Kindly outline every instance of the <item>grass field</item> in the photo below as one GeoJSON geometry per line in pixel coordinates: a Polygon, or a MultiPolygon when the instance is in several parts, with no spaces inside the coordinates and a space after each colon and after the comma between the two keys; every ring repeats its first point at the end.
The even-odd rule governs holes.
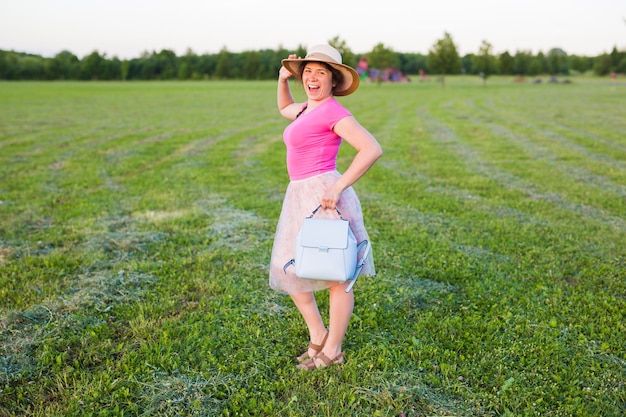
{"type": "MultiPolygon", "coordinates": [[[[355,287],[356,307],[344,346],[347,353],[344,367],[307,373],[296,370],[294,358],[308,343],[305,326],[289,299],[267,288],[267,271],[274,229],[287,180],[281,133],[286,124],[275,108],[275,82],[49,83],[0,83],[0,416],[623,416],[626,409],[626,86],[597,79],[575,79],[573,84],[515,84],[509,79],[490,79],[486,87],[475,78],[449,77],[444,90],[435,82],[398,85],[363,85],[356,95],[340,99],[379,140],[386,154],[355,187],[360,195],[372,241],[378,276],[361,278],[355,287]]],[[[344,170],[354,152],[344,146],[338,165],[344,170]]],[[[322,310],[328,307],[326,293],[318,294],[322,310]]]]}

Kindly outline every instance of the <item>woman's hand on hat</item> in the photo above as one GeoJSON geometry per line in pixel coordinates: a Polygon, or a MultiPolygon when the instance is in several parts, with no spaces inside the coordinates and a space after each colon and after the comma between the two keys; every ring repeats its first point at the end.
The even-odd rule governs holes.
{"type": "Polygon", "coordinates": [[[287,80],[291,77],[294,76],[283,66],[282,66],[279,71],[279,80],[287,80]]]}
{"type": "MultiPolygon", "coordinates": [[[[282,65],[279,71],[279,80],[286,80],[293,76],[293,74],[283,66],[282,65]]],[[[289,55],[288,59],[295,59],[296,57],[296,55],[294,54],[290,54],[292,55],[289,55]]]]}

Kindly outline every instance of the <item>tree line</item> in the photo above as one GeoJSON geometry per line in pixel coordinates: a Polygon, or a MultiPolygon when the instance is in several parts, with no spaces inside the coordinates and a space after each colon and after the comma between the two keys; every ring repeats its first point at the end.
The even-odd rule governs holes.
{"type": "MultiPolygon", "coordinates": [[[[50,58],[21,52],[0,50],[0,79],[7,80],[183,80],[228,79],[263,80],[276,78],[282,59],[293,53],[302,56],[306,56],[306,48],[301,45],[294,52],[281,47],[275,50],[268,49],[233,53],[224,48],[219,53],[198,55],[189,49],[184,55],[180,56],[168,49],[143,53],[140,57],[131,59],[108,58],[105,54],[95,51],[81,59],[71,52],[64,50],[50,58]]],[[[595,75],[603,76],[613,72],[626,73],[626,51],[618,51],[616,47],[609,53],[593,57],[569,55],[560,48],[554,48],[546,53],[519,50],[512,54],[507,51],[496,55],[490,43],[484,40],[479,51],[461,56],[450,34],[445,33],[443,38],[437,41],[427,54],[397,52],[381,43],[368,52],[359,54],[353,53],[344,41],[336,37],[328,42],[342,52],[344,63],[356,67],[360,59],[366,56],[370,68],[386,69],[393,68],[405,74],[415,75],[423,71],[429,74],[451,75],[456,74],[479,74],[484,77],[494,74],[520,76],[536,76],[542,74],[567,75],[592,71],[595,75]]]]}

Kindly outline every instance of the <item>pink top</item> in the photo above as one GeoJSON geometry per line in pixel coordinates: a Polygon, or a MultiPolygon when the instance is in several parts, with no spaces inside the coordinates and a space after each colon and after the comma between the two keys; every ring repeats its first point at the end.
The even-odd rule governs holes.
{"type": "Polygon", "coordinates": [[[331,97],[320,104],[308,113],[303,113],[285,128],[283,136],[284,142],[287,148],[287,170],[291,180],[300,180],[327,172],[336,170],[336,159],[342,139],[332,130],[337,122],[346,117],[351,116],[350,112],[341,105],[335,98],[331,97]]]}

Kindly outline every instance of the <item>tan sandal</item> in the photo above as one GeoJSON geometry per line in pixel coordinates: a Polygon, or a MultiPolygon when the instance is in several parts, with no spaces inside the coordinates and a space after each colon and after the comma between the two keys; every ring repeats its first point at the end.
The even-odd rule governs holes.
{"type": "Polygon", "coordinates": [[[343,357],[346,353],[342,351],[342,352],[332,359],[330,359],[322,352],[321,352],[313,359],[318,359],[322,361],[324,365],[319,367],[327,367],[333,365],[339,364],[343,364],[343,357]]]}
{"type": "Polygon", "coordinates": [[[315,352],[313,356],[314,357],[321,352],[321,351],[325,345],[327,339],[329,335],[329,332],[326,332],[326,334],[320,345],[315,344],[311,342],[309,344],[306,352],[296,358],[298,363],[301,363],[307,360],[312,359],[308,354],[308,350],[310,349],[314,351],[315,352]]]}
{"type": "Polygon", "coordinates": [[[295,367],[299,369],[310,371],[320,368],[325,368],[334,365],[344,364],[343,357],[346,352],[342,352],[334,358],[330,360],[322,351],[314,358],[310,358],[304,361],[295,367]],[[318,366],[314,360],[318,359],[323,363],[318,366]]]}
{"type": "Polygon", "coordinates": [[[315,361],[314,359],[316,358],[309,358],[296,365],[296,368],[303,370],[307,370],[308,371],[316,369],[315,361]]]}

